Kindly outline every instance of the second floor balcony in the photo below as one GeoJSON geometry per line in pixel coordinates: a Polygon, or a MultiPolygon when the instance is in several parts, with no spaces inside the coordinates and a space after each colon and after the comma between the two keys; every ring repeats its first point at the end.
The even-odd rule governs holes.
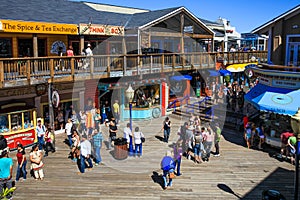
{"type": "Polygon", "coordinates": [[[89,57],[78,56],[70,57],[58,57],[60,56],[50,57],[22,58],[14,58],[0,59],[0,88],[5,88],[18,86],[33,85],[48,82],[64,82],[80,80],[130,76],[145,74],[179,71],[213,69],[216,67],[216,63],[226,61],[227,65],[234,64],[248,63],[253,62],[253,58],[262,62],[267,62],[267,51],[255,51],[253,52],[224,52],[202,53],[166,53],[154,54],[132,55],[97,55],[89,57]]]}

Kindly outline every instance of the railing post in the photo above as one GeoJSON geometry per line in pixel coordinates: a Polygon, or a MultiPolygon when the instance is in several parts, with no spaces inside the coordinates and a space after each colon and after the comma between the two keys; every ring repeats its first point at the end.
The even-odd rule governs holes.
{"type": "Polygon", "coordinates": [[[190,65],[191,63],[191,69],[194,69],[194,53],[192,53],[191,56],[191,60],[190,65]]]}
{"type": "Polygon", "coordinates": [[[127,58],[125,54],[123,57],[123,75],[126,76],[127,64],[127,58]]]}
{"type": "Polygon", "coordinates": [[[172,71],[176,70],[175,69],[176,55],[174,53],[172,56],[172,71]]]}
{"type": "Polygon", "coordinates": [[[49,62],[50,73],[50,77],[51,83],[53,83],[55,74],[54,73],[54,60],[52,57],[49,62]]]}
{"type": "Polygon", "coordinates": [[[107,56],[107,77],[110,77],[110,70],[111,72],[110,63],[110,56],[107,56]]]}
{"type": "Polygon", "coordinates": [[[91,65],[90,72],[90,76],[93,77],[94,69],[94,58],[92,55],[90,58],[90,67],[91,65]]]}
{"type": "Polygon", "coordinates": [[[161,68],[161,72],[164,72],[164,66],[165,60],[164,59],[165,57],[163,53],[161,59],[161,65],[162,63],[161,68]]]}
{"type": "Polygon", "coordinates": [[[152,75],[153,65],[153,57],[154,56],[150,55],[150,72],[152,75]]]}
{"type": "Polygon", "coordinates": [[[181,61],[182,67],[182,71],[184,69],[185,63],[185,54],[182,53],[181,56],[182,54],[181,58],[182,56],[182,63],[181,61]]]}
{"type": "Polygon", "coordinates": [[[71,76],[73,81],[74,81],[75,75],[75,66],[74,62],[75,64],[75,59],[73,58],[72,57],[70,61],[71,63],[71,76]]]}
{"type": "Polygon", "coordinates": [[[28,84],[29,85],[30,85],[31,79],[31,75],[30,64],[30,60],[26,60],[25,67],[26,65],[26,73],[28,84]]]}
{"type": "Polygon", "coordinates": [[[3,61],[0,61],[0,88],[3,88],[4,84],[4,68],[3,61]]]}

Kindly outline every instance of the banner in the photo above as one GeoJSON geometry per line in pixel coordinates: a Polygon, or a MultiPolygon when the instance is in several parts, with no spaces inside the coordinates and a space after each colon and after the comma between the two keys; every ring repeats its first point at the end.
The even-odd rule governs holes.
{"type": "Polygon", "coordinates": [[[12,20],[0,20],[0,31],[6,32],[17,33],[33,33],[54,34],[59,34],[76,35],[78,34],[78,30],[77,25],[69,24],[58,24],[54,23],[34,22],[16,21],[12,20]]]}
{"type": "Polygon", "coordinates": [[[93,25],[87,24],[80,24],[79,27],[79,33],[82,35],[100,35],[117,36],[123,36],[124,34],[124,27],[120,26],[103,25],[91,24],[93,25]]]}

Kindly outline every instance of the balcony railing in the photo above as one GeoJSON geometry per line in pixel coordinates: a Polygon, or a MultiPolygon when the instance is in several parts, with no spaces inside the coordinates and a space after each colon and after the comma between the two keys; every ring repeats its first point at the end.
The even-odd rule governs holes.
{"type": "Polygon", "coordinates": [[[253,56],[261,62],[267,62],[267,51],[256,51],[254,52],[235,52],[213,53],[186,53],[182,54],[178,53],[153,54],[141,55],[97,55],[90,57],[77,56],[71,57],[58,57],[60,56],[50,57],[20,58],[12,58],[0,59],[0,88],[22,85],[32,85],[46,82],[73,81],[83,79],[103,78],[129,76],[143,74],[166,72],[186,70],[198,70],[210,68],[210,69],[215,68],[216,62],[221,62],[226,60],[228,64],[241,63],[245,63],[253,61],[253,56]]]}

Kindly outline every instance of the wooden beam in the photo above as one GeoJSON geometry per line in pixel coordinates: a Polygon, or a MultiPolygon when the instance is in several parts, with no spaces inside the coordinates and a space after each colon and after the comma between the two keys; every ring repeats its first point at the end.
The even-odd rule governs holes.
{"type": "Polygon", "coordinates": [[[185,33],[184,36],[187,37],[193,38],[206,39],[212,39],[213,37],[213,35],[198,34],[189,33],[185,33]]]}

